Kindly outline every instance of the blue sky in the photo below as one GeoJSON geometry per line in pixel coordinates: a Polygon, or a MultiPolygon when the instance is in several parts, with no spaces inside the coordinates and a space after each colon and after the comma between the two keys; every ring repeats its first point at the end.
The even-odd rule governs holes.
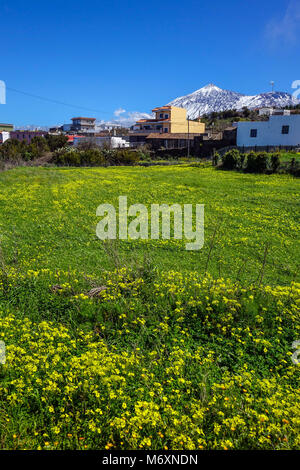
{"type": "Polygon", "coordinates": [[[292,92],[291,83],[300,78],[299,62],[300,52],[300,0],[249,1],[233,0],[226,2],[219,0],[213,2],[191,0],[187,2],[174,0],[128,1],[109,0],[69,1],[0,1],[0,42],[1,46],[0,79],[5,81],[7,88],[6,105],[0,105],[0,122],[11,122],[17,126],[28,125],[51,125],[67,122],[75,115],[93,116],[99,119],[110,120],[117,109],[129,112],[149,112],[153,107],[165,104],[175,98],[192,92],[211,82],[222,88],[229,89],[247,94],[254,94],[270,90],[269,80],[274,80],[276,90],[292,92]],[[79,106],[74,108],[37,99],[12,90],[16,90],[79,106]]]}

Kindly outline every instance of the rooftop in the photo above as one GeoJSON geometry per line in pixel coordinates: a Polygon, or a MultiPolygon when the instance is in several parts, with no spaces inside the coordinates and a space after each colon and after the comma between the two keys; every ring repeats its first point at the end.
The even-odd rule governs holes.
{"type": "Polygon", "coordinates": [[[90,120],[95,121],[96,119],[97,118],[83,117],[74,117],[70,120],[79,120],[77,119],[84,120],[90,120]]]}
{"type": "Polygon", "coordinates": [[[168,105],[165,106],[157,107],[151,110],[154,112],[162,109],[170,109],[173,107],[171,106],[166,106],[168,105]]]}

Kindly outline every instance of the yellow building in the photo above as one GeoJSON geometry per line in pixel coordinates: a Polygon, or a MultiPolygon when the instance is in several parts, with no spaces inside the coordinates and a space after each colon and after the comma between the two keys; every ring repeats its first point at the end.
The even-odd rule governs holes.
{"type": "Polygon", "coordinates": [[[14,128],[13,124],[6,124],[0,123],[0,132],[5,131],[9,132],[14,130],[14,128]]]}
{"type": "Polygon", "coordinates": [[[205,133],[205,124],[199,121],[201,120],[195,121],[187,120],[187,113],[186,109],[172,106],[163,106],[152,109],[152,112],[155,113],[155,119],[142,119],[136,122],[132,129],[136,132],[151,133],[159,133],[176,134],[174,133],[186,134],[190,133],[195,134],[200,134],[205,133]]]}

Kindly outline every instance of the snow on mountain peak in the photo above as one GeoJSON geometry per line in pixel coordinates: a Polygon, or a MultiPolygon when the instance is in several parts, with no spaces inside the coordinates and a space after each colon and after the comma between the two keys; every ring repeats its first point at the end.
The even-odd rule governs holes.
{"type": "Polygon", "coordinates": [[[228,90],[224,90],[211,83],[188,95],[177,98],[168,104],[174,106],[185,108],[190,119],[195,119],[205,114],[233,109],[240,110],[244,107],[248,107],[250,109],[262,107],[273,107],[282,108],[288,106],[299,104],[298,100],[288,93],[284,92],[271,92],[250,96],[228,90]]]}
{"type": "Polygon", "coordinates": [[[209,84],[203,87],[199,90],[197,91],[208,92],[216,91],[218,92],[222,92],[223,90],[212,83],[209,84]]]}

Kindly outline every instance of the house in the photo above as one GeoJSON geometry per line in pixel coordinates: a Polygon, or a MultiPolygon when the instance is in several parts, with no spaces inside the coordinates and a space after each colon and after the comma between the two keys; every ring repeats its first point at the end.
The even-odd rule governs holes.
{"type": "Polygon", "coordinates": [[[103,147],[107,145],[110,148],[124,148],[129,147],[129,142],[123,138],[119,136],[102,136],[92,137],[74,136],[74,146],[77,146],[79,144],[86,143],[86,144],[90,143],[95,145],[99,147],[103,147]]]}
{"type": "Polygon", "coordinates": [[[61,127],[62,131],[65,132],[70,132],[71,130],[72,124],[63,124],[61,127]]]}
{"type": "Polygon", "coordinates": [[[50,128],[49,129],[49,134],[56,135],[61,135],[62,133],[62,126],[55,126],[50,128]]]}
{"type": "Polygon", "coordinates": [[[14,130],[14,128],[13,124],[6,124],[0,123],[0,132],[3,131],[5,131],[10,132],[14,130]]]}
{"type": "Polygon", "coordinates": [[[94,132],[95,130],[95,123],[96,119],[95,118],[81,117],[75,117],[70,120],[72,120],[72,124],[70,130],[74,132],[94,132]]]}
{"type": "Polygon", "coordinates": [[[163,106],[152,109],[152,112],[156,114],[154,119],[142,119],[136,122],[136,123],[133,127],[133,132],[152,133],[165,133],[169,134],[178,133],[201,133],[205,132],[205,124],[198,121],[191,121],[187,119],[187,113],[186,109],[172,106],[163,106]]]}
{"type": "Polygon", "coordinates": [[[236,124],[237,128],[237,147],[266,147],[270,146],[277,147],[295,147],[300,146],[300,114],[294,114],[290,115],[271,115],[267,121],[240,121],[236,124]]]}
{"type": "Polygon", "coordinates": [[[10,139],[15,139],[20,141],[24,141],[29,144],[34,137],[43,137],[48,133],[45,131],[40,131],[36,130],[32,131],[28,130],[18,130],[10,132],[10,139]]]}
{"type": "Polygon", "coordinates": [[[180,147],[186,146],[188,141],[192,139],[194,134],[200,135],[205,132],[205,124],[199,121],[192,121],[187,119],[187,113],[186,109],[172,106],[163,106],[152,109],[152,111],[155,115],[155,117],[151,119],[141,119],[133,125],[129,134],[130,144],[133,147],[137,147],[144,144],[149,143],[155,147],[162,146],[170,148],[174,148],[178,145],[180,147]]]}
{"type": "Polygon", "coordinates": [[[77,135],[67,135],[66,134],[67,140],[68,138],[67,143],[69,146],[73,146],[74,144],[74,140],[77,139],[83,139],[84,137],[85,136],[77,135]]]}
{"type": "Polygon", "coordinates": [[[292,111],[288,110],[272,108],[264,107],[266,108],[259,108],[258,110],[259,116],[263,116],[280,115],[290,115],[292,111]]]}

